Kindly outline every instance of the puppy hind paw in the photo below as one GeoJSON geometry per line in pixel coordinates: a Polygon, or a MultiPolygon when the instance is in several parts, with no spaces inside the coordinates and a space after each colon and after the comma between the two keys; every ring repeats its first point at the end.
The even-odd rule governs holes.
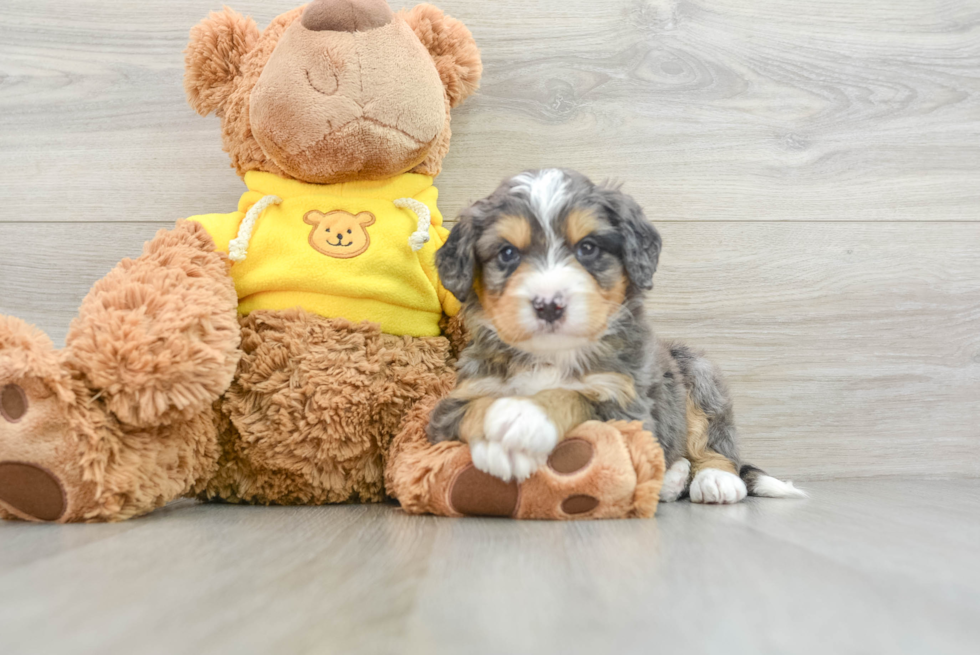
{"type": "Polygon", "coordinates": [[[691,502],[706,504],[731,504],[739,502],[745,498],[747,494],[746,486],[739,476],[729,472],[717,469],[707,468],[698,472],[690,486],[689,492],[691,502]]]}

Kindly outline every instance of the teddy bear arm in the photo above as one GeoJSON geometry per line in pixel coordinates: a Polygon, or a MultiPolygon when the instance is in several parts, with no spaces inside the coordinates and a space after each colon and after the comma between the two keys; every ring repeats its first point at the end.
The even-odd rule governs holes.
{"type": "Polygon", "coordinates": [[[228,388],[239,359],[240,330],[237,319],[237,299],[226,256],[216,251],[214,242],[200,222],[180,221],[173,230],[162,230],[145,246],[143,254],[135,260],[124,259],[104,278],[96,283],[84,300],[66,338],[65,363],[83,376],[88,386],[99,393],[109,409],[124,424],[141,427],[165,425],[179,419],[186,420],[207,409],[228,388]]]}

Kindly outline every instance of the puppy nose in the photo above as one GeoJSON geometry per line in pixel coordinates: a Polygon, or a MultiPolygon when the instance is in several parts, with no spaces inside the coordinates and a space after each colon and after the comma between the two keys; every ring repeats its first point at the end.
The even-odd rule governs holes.
{"type": "Polygon", "coordinates": [[[302,25],[312,31],[339,31],[354,32],[371,30],[389,24],[393,18],[393,13],[385,0],[314,0],[307,5],[302,16],[302,25]]]}
{"type": "Polygon", "coordinates": [[[532,301],[532,305],[538,317],[550,323],[558,321],[563,315],[565,307],[561,297],[557,297],[552,299],[546,300],[542,298],[536,298],[532,301]]]}

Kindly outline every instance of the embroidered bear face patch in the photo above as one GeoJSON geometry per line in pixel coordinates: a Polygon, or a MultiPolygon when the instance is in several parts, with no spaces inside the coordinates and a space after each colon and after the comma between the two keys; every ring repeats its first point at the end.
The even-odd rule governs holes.
{"type": "Polygon", "coordinates": [[[338,210],[324,213],[313,209],[304,215],[304,223],[314,226],[309,235],[309,244],[316,250],[325,255],[336,258],[353,258],[365,252],[370,244],[370,237],[367,231],[367,227],[374,224],[376,219],[372,213],[365,211],[355,215],[345,211],[338,210]]]}

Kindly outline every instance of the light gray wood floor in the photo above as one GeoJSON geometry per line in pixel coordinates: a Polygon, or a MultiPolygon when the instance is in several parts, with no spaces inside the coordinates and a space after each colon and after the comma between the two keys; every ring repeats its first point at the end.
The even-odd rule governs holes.
{"type": "Polygon", "coordinates": [[[662,505],[656,519],[607,522],[552,523],[405,516],[394,506],[343,506],[308,508],[206,506],[184,501],[148,517],[117,525],[67,526],[0,523],[0,654],[66,653],[168,653],[488,653],[723,653],[727,655],[778,653],[980,653],[980,480],[938,481],[879,479],[826,481],[807,484],[813,498],[802,501],[754,499],[735,506],[662,505]]]}

